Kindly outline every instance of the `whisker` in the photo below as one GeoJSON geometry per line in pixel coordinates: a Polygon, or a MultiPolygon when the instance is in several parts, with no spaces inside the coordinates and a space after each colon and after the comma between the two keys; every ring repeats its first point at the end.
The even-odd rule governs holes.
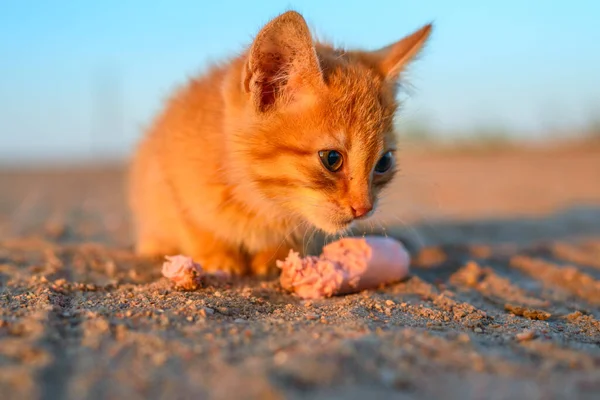
{"type": "Polygon", "coordinates": [[[421,247],[425,247],[426,245],[425,241],[420,233],[411,225],[407,223],[397,215],[393,214],[394,215],[390,215],[397,220],[404,227],[408,229],[408,230],[413,236],[417,241],[419,246],[421,247]]]}
{"type": "Polygon", "coordinates": [[[289,238],[301,225],[305,223],[304,221],[299,223],[298,223],[280,242],[278,246],[271,257],[268,261],[269,264],[277,254],[281,248],[282,245],[287,242],[289,238]]]}
{"type": "Polygon", "coordinates": [[[317,228],[313,229],[312,233],[309,237],[308,240],[308,244],[305,246],[307,247],[306,251],[308,252],[310,249],[310,244],[314,238],[316,233],[317,233],[317,228]]]}
{"type": "Polygon", "coordinates": [[[311,242],[318,230],[316,229],[318,228],[314,228],[312,233],[309,237],[309,241],[307,245],[307,249],[305,250],[305,254],[307,253],[310,248],[309,247],[311,242]]]}

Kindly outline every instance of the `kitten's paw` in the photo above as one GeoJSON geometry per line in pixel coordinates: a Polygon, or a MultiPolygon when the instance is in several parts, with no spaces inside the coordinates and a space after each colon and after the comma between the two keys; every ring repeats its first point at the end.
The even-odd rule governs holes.
{"type": "Polygon", "coordinates": [[[276,260],[284,260],[288,255],[290,250],[289,246],[283,245],[278,248],[271,248],[257,253],[253,255],[250,265],[251,274],[266,279],[270,279],[279,276],[280,270],[276,264],[276,260]]]}
{"type": "Polygon", "coordinates": [[[245,259],[242,255],[231,252],[216,252],[209,254],[200,254],[191,257],[197,262],[200,263],[204,270],[210,273],[219,272],[224,272],[230,275],[237,276],[245,275],[247,272],[247,264],[245,259]]]}
{"type": "Polygon", "coordinates": [[[216,237],[209,231],[187,225],[183,231],[182,240],[183,252],[194,259],[194,261],[200,264],[204,270],[210,273],[221,272],[237,276],[247,274],[247,259],[245,254],[236,246],[226,242],[216,237]]]}

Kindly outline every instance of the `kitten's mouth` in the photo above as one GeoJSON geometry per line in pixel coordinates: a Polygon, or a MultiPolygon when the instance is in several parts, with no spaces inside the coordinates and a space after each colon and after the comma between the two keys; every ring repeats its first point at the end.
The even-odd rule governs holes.
{"type": "Polygon", "coordinates": [[[331,216],[328,218],[317,218],[319,219],[307,218],[310,222],[312,219],[312,224],[319,229],[329,234],[337,234],[342,232],[352,227],[352,225],[356,223],[367,219],[374,214],[374,207],[371,211],[366,214],[359,217],[350,217],[339,215],[335,216],[338,218],[331,216]]]}
{"type": "Polygon", "coordinates": [[[329,221],[326,222],[322,221],[314,223],[315,227],[328,234],[338,234],[342,232],[350,227],[354,221],[353,219],[349,219],[345,220],[329,221]]]}
{"type": "Polygon", "coordinates": [[[374,213],[374,207],[372,210],[365,214],[361,216],[357,217],[353,217],[346,220],[343,224],[348,225],[354,222],[358,221],[362,221],[367,219],[371,217],[374,213]]]}
{"type": "Polygon", "coordinates": [[[344,220],[336,223],[336,231],[338,231],[333,233],[338,233],[342,231],[351,227],[351,226],[356,220],[355,218],[352,218],[344,220]]]}
{"type": "Polygon", "coordinates": [[[375,210],[373,210],[368,213],[362,216],[358,217],[352,217],[344,219],[337,221],[334,223],[336,232],[332,233],[337,233],[344,230],[349,228],[355,223],[361,221],[363,221],[369,218],[373,215],[374,211],[375,210]]]}
{"type": "Polygon", "coordinates": [[[341,225],[344,227],[346,227],[350,225],[358,219],[359,218],[351,218],[346,220],[345,220],[341,222],[341,225]]]}

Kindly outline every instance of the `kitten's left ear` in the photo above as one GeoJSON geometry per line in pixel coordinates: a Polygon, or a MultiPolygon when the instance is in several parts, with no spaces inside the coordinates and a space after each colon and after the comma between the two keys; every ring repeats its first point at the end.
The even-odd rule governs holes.
{"type": "Polygon", "coordinates": [[[250,96],[257,110],[263,112],[271,109],[279,104],[281,100],[299,100],[314,93],[325,85],[316,52],[309,29],[303,17],[298,12],[288,11],[269,22],[258,34],[249,50],[243,74],[243,88],[250,96]]]}
{"type": "Polygon", "coordinates": [[[394,80],[398,79],[400,74],[404,69],[415,57],[423,48],[432,30],[432,23],[426,25],[400,40],[388,46],[370,53],[374,60],[377,68],[384,77],[389,80],[394,80]]]}

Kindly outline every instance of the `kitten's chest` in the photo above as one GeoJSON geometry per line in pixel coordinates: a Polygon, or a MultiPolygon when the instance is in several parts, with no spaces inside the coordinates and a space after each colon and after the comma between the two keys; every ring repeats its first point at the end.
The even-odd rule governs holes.
{"type": "Polygon", "coordinates": [[[248,204],[233,201],[222,208],[220,215],[221,223],[219,229],[222,236],[237,243],[251,252],[257,252],[269,248],[281,246],[293,246],[305,237],[308,239],[310,233],[305,222],[293,217],[289,213],[273,208],[265,208],[257,212],[248,210],[248,204]]]}

